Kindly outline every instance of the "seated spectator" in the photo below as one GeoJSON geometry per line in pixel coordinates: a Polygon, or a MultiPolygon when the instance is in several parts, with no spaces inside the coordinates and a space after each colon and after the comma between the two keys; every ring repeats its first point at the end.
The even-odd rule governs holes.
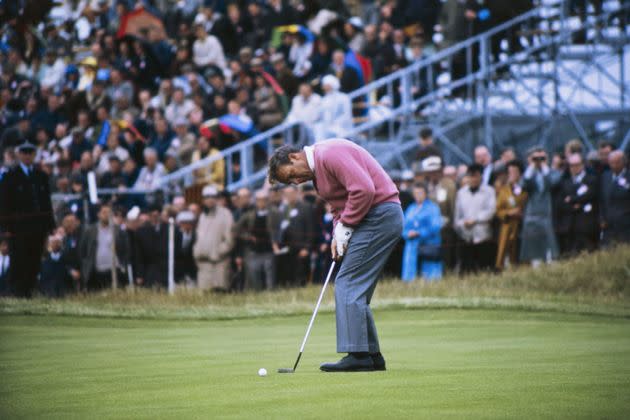
{"type": "Polygon", "coordinates": [[[418,262],[420,259],[420,274],[424,280],[434,280],[442,277],[442,260],[440,231],[442,226],[442,219],[439,207],[428,198],[427,188],[424,184],[416,183],[413,188],[413,193],[415,202],[409,206],[405,212],[403,235],[405,246],[403,253],[402,281],[414,281],[418,274],[418,262]]]}
{"type": "Polygon", "coordinates": [[[335,76],[327,75],[322,80],[322,88],[325,94],[322,99],[320,108],[321,112],[314,128],[315,141],[319,141],[334,137],[342,137],[353,127],[352,112],[352,105],[349,97],[345,93],[339,92],[339,81],[335,76]]]}
{"type": "Polygon", "coordinates": [[[130,81],[124,80],[122,73],[119,69],[114,67],[110,72],[110,84],[106,91],[107,95],[111,98],[123,97],[126,98],[128,103],[131,103],[133,100],[134,88],[130,81]]]}
{"type": "Polygon", "coordinates": [[[296,94],[299,83],[298,79],[287,65],[285,57],[282,53],[276,53],[271,57],[271,61],[274,71],[274,75],[278,83],[282,88],[288,97],[292,97],[296,94]]]}
{"type": "Polygon", "coordinates": [[[277,245],[281,214],[275,209],[268,206],[268,194],[261,190],[256,192],[255,199],[255,208],[248,211],[241,217],[235,229],[237,238],[244,248],[244,255],[245,287],[249,290],[273,289],[275,285],[276,274],[273,251],[273,245],[277,245]]]}
{"type": "Polygon", "coordinates": [[[260,130],[266,130],[275,126],[282,122],[284,115],[278,98],[273,90],[266,82],[262,75],[258,75],[255,77],[256,89],[254,92],[254,107],[258,112],[257,125],[260,130]]]}
{"type": "Polygon", "coordinates": [[[289,62],[293,63],[293,73],[297,78],[302,79],[308,74],[312,67],[310,60],[313,50],[313,42],[308,40],[304,34],[299,32],[292,35],[292,44],[288,56],[289,62]]]}
{"type": "Polygon", "coordinates": [[[127,178],[122,170],[122,163],[120,159],[117,155],[113,154],[109,155],[107,159],[109,163],[108,168],[102,175],[100,179],[99,186],[102,188],[114,189],[125,188],[128,184],[127,178]]]}
{"type": "MultiPolygon", "coordinates": [[[[223,189],[225,182],[225,163],[224,159],[217,159],[216,161],[204,167],[197,169],[194,173],[194,183],[200,185],[212,185],[219,190],[223,189]]],[[[216,147],[211,147],[211,140],[203,136],[200,136],[197,143],[197,148],[192,155],[192,161],[193,163],[211,156],[222,154],[216,147]]]]}
{"type": "Polygon", "coordinates": [[[550,262],[558,256],[558,249],[553,224],[553,218],[551,190],[557,186],[561,180],[562,174],[549,168],[547,161],[547,154],[542,147],[534,147],[528,153],[528,166],[523,176],[523,188],[528,195],[528,200],[524,212],[520,254],[520,262],[530,262],[536,267],[543,261],[550,262]]]}
{"type": "Polygon", "coordinates": [[[519,161],[513,160],[507,164],[507,183],[500,188],[497,192],[497,210],[496,212],[499,223],[498,246],[495,267],[498,270],[502,270],[505,266],[505,259],[507,258],[512,266],[516,265],[518,261],[518,243],[520,228],[524,210],[527,200],[527,192],[523,190],[521,183],[522,165],[519,161]]]}
{"type": "Polygon", "coordinates": [[[213,186],[209,185],[204,188],[202,193],[203,201],[203,210],[199,218],[196,233],[196,242],[193,248],[193,253],[198,270],[197,279],[199,289],[204,290],[226,291],[230,289],[230,254],[234,245],[233,230],[233,218],[231,212],[218,204],[218,190],[213,186]]]}
{"type": "MultiPolygon", "coordinates": [[[[109,170],[109,158],[113,156],[117,157],[120,163],[126,161],[130,156],[129,151],[120,145],[120,137],[119,139],[120,131],[118,125],[114,124],[111,129],[107,139],[107,142],[103,151],[99,153],[99,158],[96,173],[101,175],[109,170]]],[[[97,146],[96,150],[100,150],[100,146],[97,146]]]]}
{"type": "Polygon", "coordinates": [[[312,129],[314,124],[319,118],[321,110],[321,96],[314,92],[310,83],[305,82],[300,84],[299,89],[299,93],[292,99],[291,108],[286,120],[288,122],[302,122],[308,127],[312,129]]]}
{"type": "Polygon", "coordinates": [[[493,188],[482,183],[482,177],[483,167],[477,163],[469,166],[467,173],[469,183],[459,190],[456,198],[454,226],[455,230],[462,242],[460,250],[461,264],[461,270],[462,274],[473,273],[493,267],[495,258],[494,247],[492,240],[492,222],[496,209],[496,200],[493,188]]]}
{"type": "Polygon", "coordinates": [[[335,50],[332,56],[332,62],[330,66],[330,73],[338,79],[339,83],[339,90],[344,93],[349,93],[361,87],[361,84],[358,72],[353,68],[346,65],[345,58],[345,54],[343,50],[335,50]]]}
{"type": "Polygon", "coordinates": [[[195,27],[195,34],[197,38],[193,45],[193,61],[197,68],[201,71],[211,65],[217,66],[221,69],[225,69],[227,66],[222,45],[214,35],[208,35],[203,25],[197,24],[195,27]]]}
{"type": "Polygon", "coordinates": [[[143,154],[145,163],[145,166],[142,167],[133,187],[135,189],[148,190],[152,190],[160,186],[159,181],[162,176],[164,176],[165,172],[163,165],[158,160],[158,152],[154,149],[149,147],[144,150],[143,154]]]}
{"type": "Polygon", "coordinates": [[[155,129],[154,133],[150,136],[149,140],[148,145],[156,151],[160,160],[163,159],[166,152],[169,148],[175,136],[175,134],[171,129],[168,122],[165,118],[159,117],[155,119],[155,129]]]}
{"type": "Polygon", "coordinates": [[[188,120],[181,118],[174,122],[174,126],[175,136],[171,142],[170,150],[176,153],[178,158],[184,165],[189,164],[196,146],[196,138],[194,134],[188,130],[188,120]]]}
{"type": "Polygon", "coordinates": [[[183,119],[187,119],[189,115],[195,107],[193,101],[185,97],[184,89],[181,87],[176,87],[169,105],[165,109],[165,117],[170,125],[174,125],[176,121],[183,119]]]}
{"type": "Polygon", "coordinates": [[[630,172],[627,166],[627,159],[622,150],[615,150],[608,154],[608,164],[611,169],[602,175],[601,205],[601,210],[600,214],[603,233],[603,244],[610,245],[617,242],[626,243],[630,243],[630,172]]]}

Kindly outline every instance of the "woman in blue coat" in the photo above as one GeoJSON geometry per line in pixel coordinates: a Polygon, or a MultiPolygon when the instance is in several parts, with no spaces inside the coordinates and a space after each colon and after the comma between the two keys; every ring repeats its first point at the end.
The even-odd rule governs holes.
{"type": "Polygon", "coordinates": [[[426,280],[433,280],[441,278],[442,274],[441,239],[440,232],[442,225],[442,218],[439,206],[427,198],[427,187],[423,184],[415,184],[413,188],[414,203],[409,206],[405,212],[403,235],[405,242],[403,254],[403,262],[402,277],[403,281],[413,281],[418,275],[418,261],[421,261],[421,276],[426,280]]]}

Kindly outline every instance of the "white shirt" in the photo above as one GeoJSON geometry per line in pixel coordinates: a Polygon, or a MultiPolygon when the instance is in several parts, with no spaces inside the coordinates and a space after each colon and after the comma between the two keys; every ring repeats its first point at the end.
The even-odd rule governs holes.
{"type": "Polygon", "coordinates": [[[467,185],[463,187],[457,193],[456,200],[454,222],[454,227],[457,233],[465,242],[477,244],[492,239],[492,227],[491,223],[496,210],[496,198],[494,188],[482,184],[474,194],[467,185]],[[466,227],[464,223],[467,220],[474,220],[475,224],[470,227],[466,227]]]}
{"type": "Polygon", "coordinates": [[[307,163],[312,172],[315,173],[314,151],[314,146],[305,146],[303,149],[306,155],[307,163]]]}
{"type": "Polygon", "coordinates": [[[21,167],[26,176],[30,176],[28,175],[33,172],[33,168],[31,166],[30,168],[25,165],[22,163],[20,163],[20,167],[21,167]]]}
{"type": "Polygon", "coordinates": [[[290,111],[286,118],[287,122],[302,122],[307,125],[311,125],[317,121],[320,115],[321,96],[317,94],[313,93],[307,99],[301,95],[297,95],[293,98],[290,111]]]}
{"type": "Polygon", "coordinates": [[[202,67],[212,64],[216,65],[222,69],[226,68],[226,64],[224,52],[221,44],[216,37],[212,35],[208,35],[204,40],[196,40],[193,45],[193,61],[197,66],[202,67]]]}
{"type": "Polygon", "coordinates": [[[8,255],[4,255],[0,254],[0,275],[6,274],[7,273],[10,266],[10,256],[8,255]]]}

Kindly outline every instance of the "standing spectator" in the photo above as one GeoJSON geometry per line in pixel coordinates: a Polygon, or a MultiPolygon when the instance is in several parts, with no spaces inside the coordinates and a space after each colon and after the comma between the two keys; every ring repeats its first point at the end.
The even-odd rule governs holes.
{"type": "MultiPolygon", "coordinates": [[[[198,169],[194,173],[194,183],[200,185],[212,185],[219,190],[223,189],[225,181],[225,163],[224,159],[220,158],[212,163],[198,169]]],[[[211,146],[211,140],[202,135],[198,140],[197,148],[192,155],[192,161],[193,163],[211,156],[220,156],[221,152],[216,148],[211,146]]]]}
{"type": "Polygon", "coordinates": [[[309,276],[310,262],[310,256],[315,240],[314,223],[314,210],[310,203],[304,202],[300,197],[298,188],[295,186],[287,186],[284,190],[284,201],[280,208],[282,219],[280,226],[280,246],[288,248],[287,263],[289,268],[288,273],[288,281],[295,285],[302,286],[306,284],[309,276]]]}
{"type": "Polygon", "coordinates": [[[193,247],[196,241],[195,228],[196,216],[190,211],[184,210],[177,215],[176,220],[181,236],[181,247],[176,251],[177,259],[175,266],[176,268],[176,279],[179,283],[183,283],[187,286],[196,284],[197,270],[193,254],[193,247]]]}
{"type": "Polygon", "coordinates": [[[483,145],[479,145],[474,150],[474,159],[475,163],[481,165],[483,169],[482,174],[482,181],[483,185],[493,185],[493,168],[492,157],[489,150],[487,146],[483,145]]]}
{"type": "Polygon", "coordinates": [[[597,177],[586,172],[582,156],[578,154],[572,154],[567,159],[570,177],[565,177],[561,182],[559,188],[560,205],[558,210],[559,214],[556,230],[559,235],[561,253],[572,254],[585,250],[592,251],[596,249],[599,236],[599,202],[597,177]]]}
{"type": "Polygon", "coordinates": [[[269,206],[267,193],[260,189],[255,195],[255,208],[251,209],[240,218],[236,227],[236,234],[244,249],[244,267],[246,279],[246,288],[252,290],[273,289],[276,277],[273,251],[274,245],[277,246],[278,231],[281,215],[277,210],[269,206]]]}
{"type": "Polygon", "coordinates": [[[6,232],[11,237],[10,254],[12,268],[11,273],[10,285],[13,295],[30,298],[37,283],[37,275],[40,269],[42,251],[48,234],[55,226],[50,195],[48,176],[34,165],[34,160],[36,148],[32,143],[26,141],[17,147],[19,164],[0,175],[0,231],[6,232]]]}
{"type": "Polygon", "coordinates": [[[145,164],[142,168],[134,184],[134,189],[141,189],[152,190],[158,187],[160,178],[165,175],[165,170],[163,165],[158,161],[158,154],[156,150],[148,146],[143,153],[145,164]]]}
{"type": "Polygon", "coordinates": [[[403,257],[402,281],[412,281],[418,276],[418,260],[421,260],[421,276],[426,280],[433,280],[441,278],[442,272],[441,240],[440,233],[442,225],[442,219],[439,207],[428,198],[427,187],[423,184],[416,183],[413,188],[414,203],[409,206],[405,212],[403,235],[405,242],[403,257]]]}
{"type": "MultiPolygon", "coordinates": [[[[169,229],[168,225],[162,218],[160,211],[160,207],[154,205],[149,208],[148,218],[148,222],[137,230],[135,236],[135,245],[136,281],[138,285],[156,288],[167,287],[168,281],[168,257],[169,229]]],[[[181,250],[181,232],[175,228],[174,249],[181,250]]]]}
{"type": "Polygon", "coordinates": [[[528,194],[528,198],[523,219],[522,236],[520,254],[520,261],[529,261],[536,267],[543,261],[549,262],[557,257],[558,249],[552,219],[553,219],[551,190],[560,182],[562,173],[550,169],[547,163],[547,155],[543,148],[535,147],[528,152],[528,167],[523,176],[523,188],[528,194]]]}
{"type": "Polygon", "coordinates": [[[428,195],[431,201],[439,206],[442,219],[441,239],[442,243],[442,254],[443,262],[448,269],[454,269],[456,264],[456,237],[454,229],[454,215],[457,187],[454,181],[444,176],[443,177],[442,162],[440,156],[431,156],[421,161],[421,174],[425,179],[427,183],[428,195]]]}
{"type": "Polygon", "coordinates": [[[64,296],[67,289],[71,288],[72,280],[70,273],[71,269],[63,253],[62,244],[62,237],[58,235],[51,235],[48,239],[48,251],[45,256],[41,267],[39,283],[41,293],[47,297],[59,298],[64,296]]]}
{"type": "Polygon", "coordinates": [[[11,266],[9,244],[9,240],[4,236],[0,235],[0,296],[5,296],[9,294],[10,288],[9,290],[10,272],[11,266]]]}
{"type": "Polygon", "coordinates": [[[80,242],[83,235],[83,229],[80,221],[74,214],[70,213],[63,217],[61,225],[64,233],[62,248],[63,255],[70,269],[70,274],[73,282],[72,287],[72,291],[80,291],[82,286],[81,281],[81,267],[80,242]]]}
{"type": "Polygon", "coordinates": [[[419,141],[419,147],[416,158],[419,162],[431,156],[438,156],[442,159],[442,153],[439,147],[435,144],[433,136],[433,132],[431,128],[427,127],[420,130],[419,141]]]}
{"type": "Polygon", "coordinates": [[[322,88],[324,92],[324,96],[322,99],[320,109],[321,111],[314,130],[315,140],[318,141],[333,137],[342,137],[347,132],[352,129],[353,124],[352,115],[352,104],[348,95],[339,91],[339,81],[335,76],[327,75],[322,80],[322,88]]]}
{"type": "Polygon", "coordinates": [[[193,248],[193,252],[198,269],[198,287],[202,290],[228,291],[230,284],[230,254],[234,245],[232,230],[233,226],[233,217],[229,210],[217,204],[218,191],[214,186],[208,185],[202,190],[203,202],[203,211],[200,216],[196,233],[197,240],[193,248]]]}
{"type": "Polygon", "coordinates": [[[496,200],[495,193],[492,187],[482,183],[483,167],[479,164],[471,164],[467,172],[468,184],[460,189],[457,194],[456,201],[454,227],[462,242],[461,249],[461,273],[468,273],[491,268],[495,257],[492,240],[492,221],[494,217],[496,208],[496,200]]]}
{"type": "Polygon", "coordinates": [[[508,174],[507,183],[500,188],[497,192],[497,217],[499,221],[499,228],[497,256],[495,266],[496,270],[503,270],[505,263],[505,258],[508,257],[511,265],[516,265],[518,260],[518,241],[520,230],[520,226],[523,216],[524,209],[527,201],[527,193],[521,186],[522,165],[519,161],[513,160],[507,164],[507,170],[508,174]]]}
{"type": "Polygon", "coordinates": [[[129,257],[129,244],[126,236],[119,226],[111,226],[111,207],[107,204],[103,204],[99,210],[97,223],[87,227],[81,239],[79,247],[79,253],[81,260],[81,274],[83,281],[83,288],[92,291],[111,287],[111,269],[116,269],[120,271],[120,267],[125,267],[129,257]],[[114,259],[112,243],[115,242],[116,256],[114,259]],[[117,262],[114,267],[114,260],[117,262]]]}
{"type": "Polygon", "coordinates": [[[603,232],[603,242],[607,245],[617,242],[630,243],[630,172],[627,167],[627,160],[622,150],[615,150],[608,155],[608,163],[611,169],[602,175],[601,209],[601,224],[603,232]]]}

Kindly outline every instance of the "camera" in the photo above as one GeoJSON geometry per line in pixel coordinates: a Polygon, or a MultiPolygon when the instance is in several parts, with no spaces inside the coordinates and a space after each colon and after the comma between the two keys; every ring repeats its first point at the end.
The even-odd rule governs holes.
{"type": "Polygon", "coordinates": [[[547,160],[545,156],[535,156],[532,158],[534,162],[541,163],[547,160]]]}

